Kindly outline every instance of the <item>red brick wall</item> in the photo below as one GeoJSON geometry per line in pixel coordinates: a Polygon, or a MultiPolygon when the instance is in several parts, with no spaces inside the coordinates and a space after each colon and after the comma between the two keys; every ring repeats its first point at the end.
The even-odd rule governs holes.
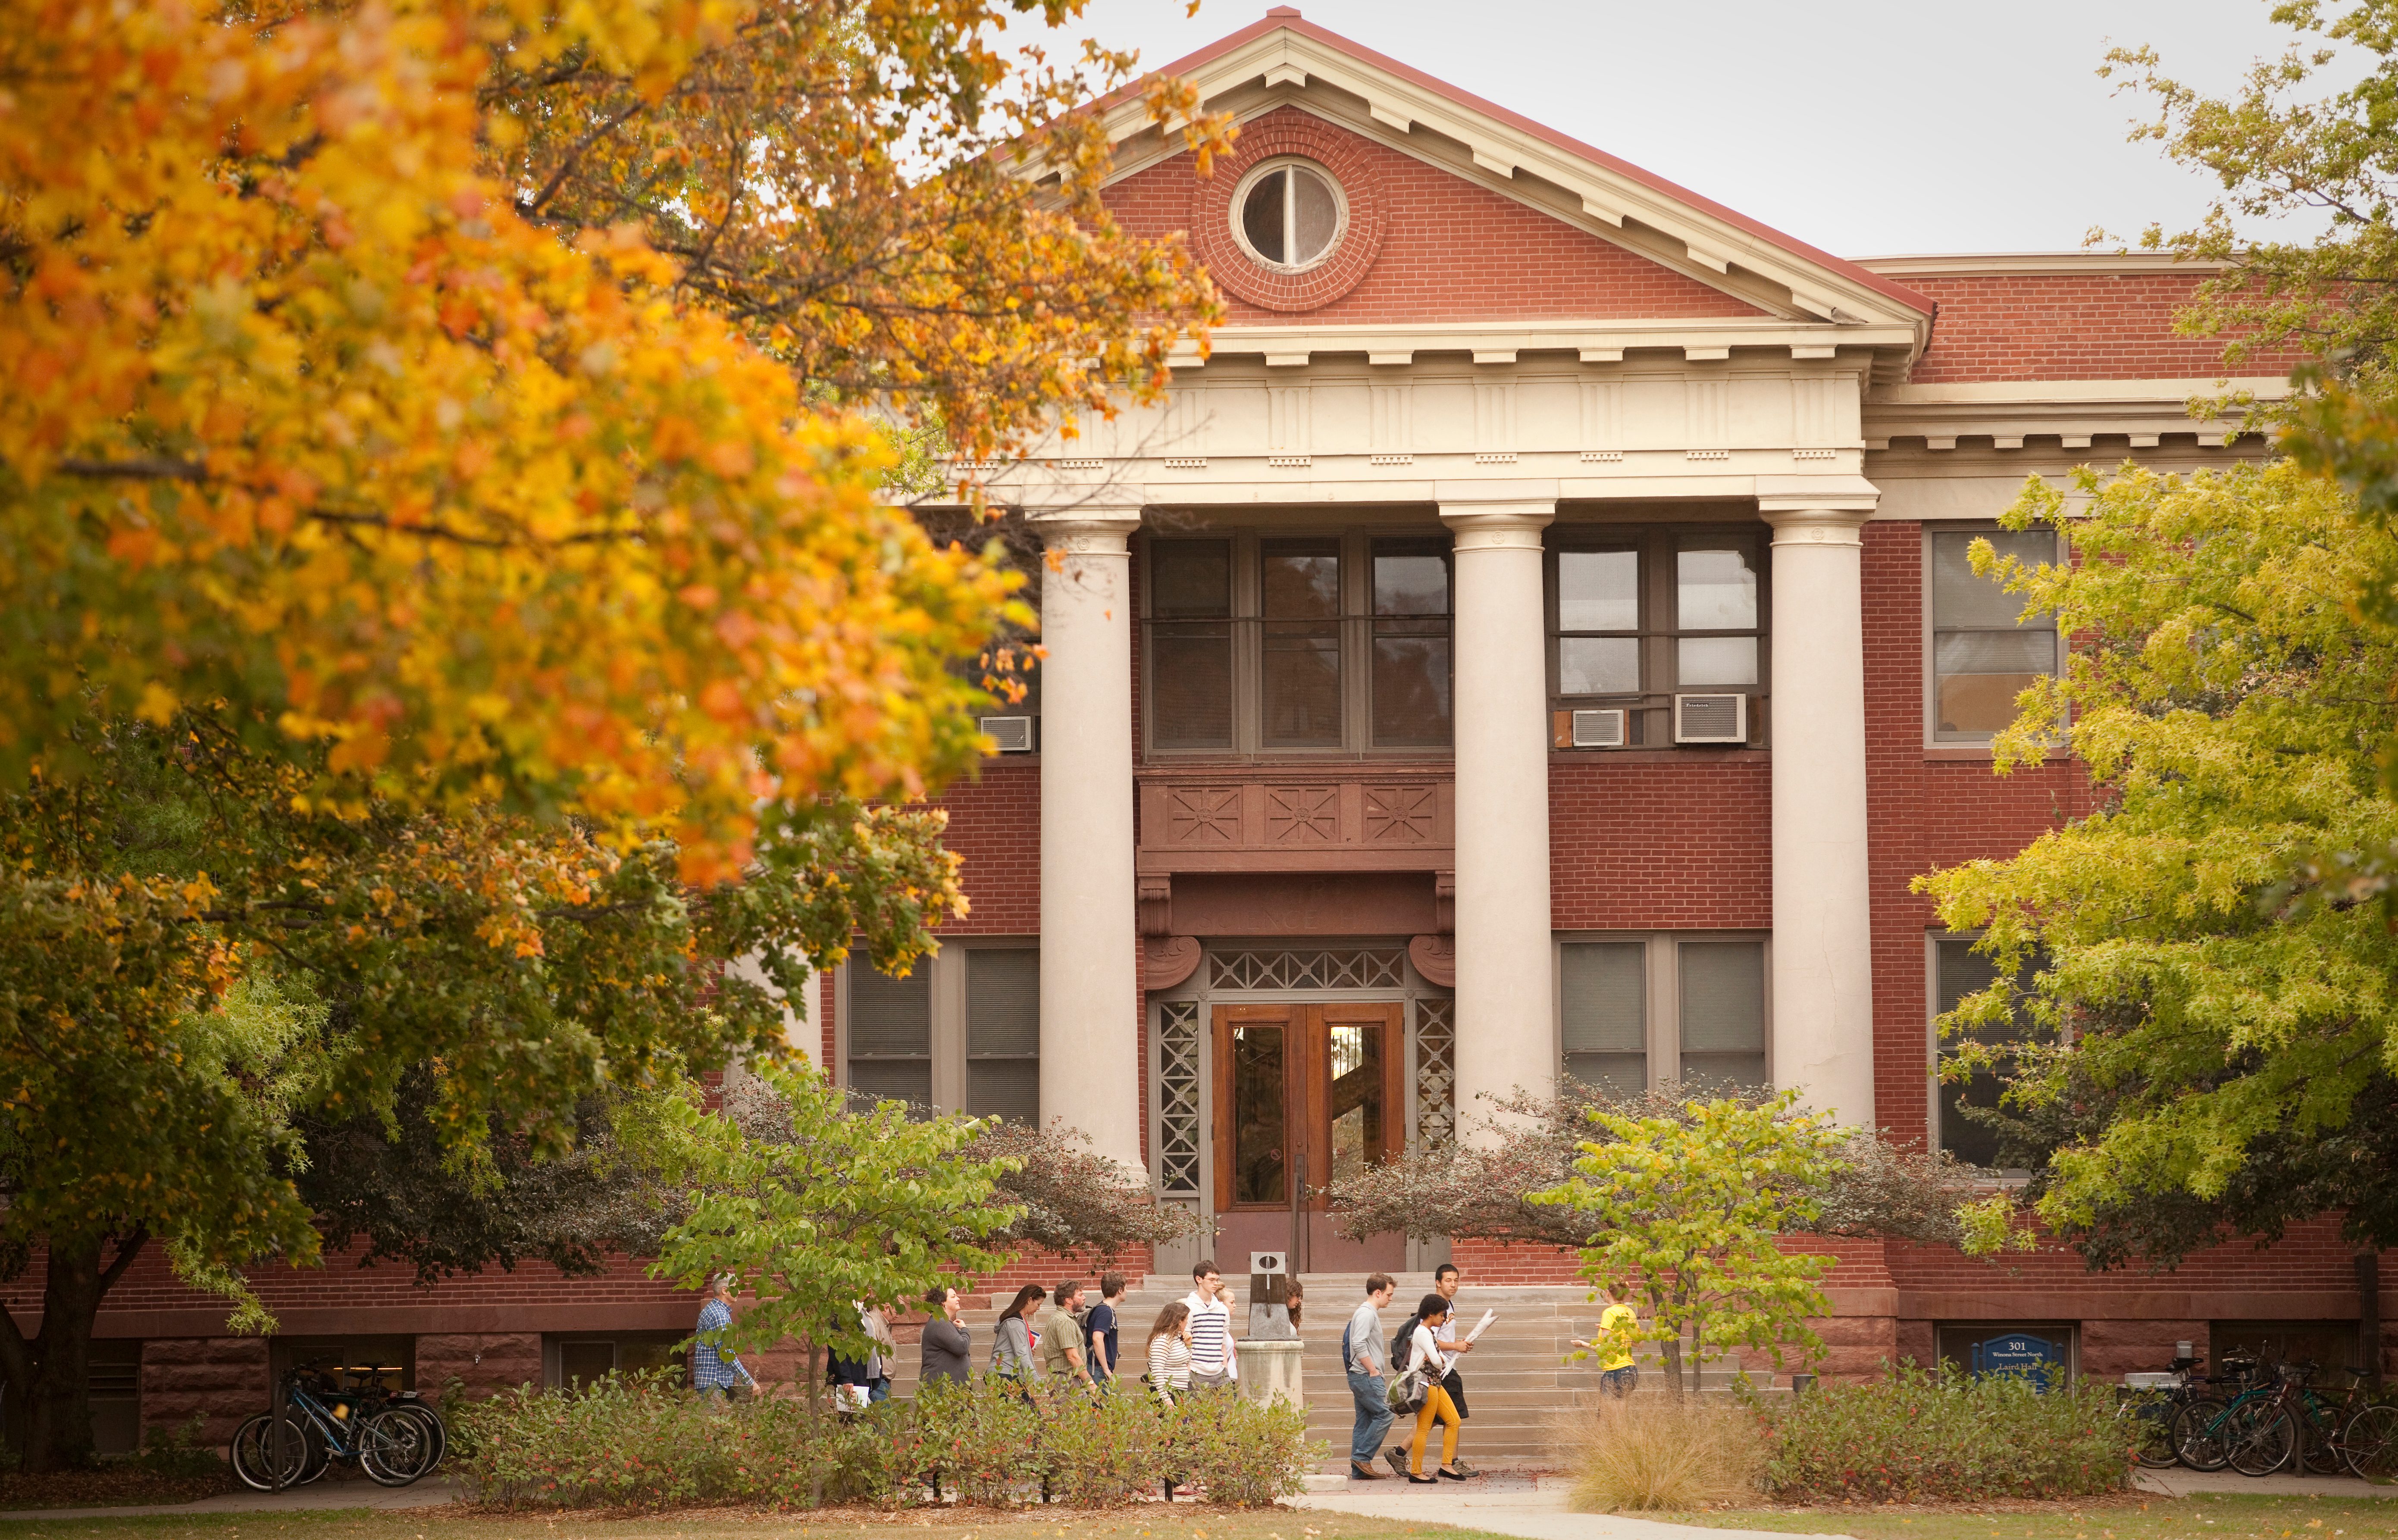
{"type": "Polygon", "coordinates": [[[970,906],[967,916],[944,927],[942,934],[1030,936],[1039,932],[1040,783],[1037,759],[1020,757],[986,760],[977,779],[952,785],[935,804],[950,813],[945,845],[964,858],[961,877],[970,906]]]}
{"type": "Polygon", "coordinates": [[[1558,929],[1765,928],[1771,925],[1771,765],[1763,753],[1732,750],[1720,756],[1701,751],[1660,762],[1598,753],[1553,757],[1549,773],[1553,922],[1558,929]]]}
{"type": "MultiPolygon", "coordinates": [[[[1905,275],[1901,281],[1939,302],[1930,344],[1911,373],[1910,383],[2150,378],[2213,378],[2223,372],[2224,338],[2176,334],[2174,315],[2189,302],[2200,277],[2192,274],[2055,274],[1905,275]]],[[[2284,374],[2297,358],[2295,349],[2250,358],[2238,367],[2243,375],[2284,374]]]]}
{"type": "Polygon", "coordinates": [[[1923,1138],[1928,1127],[1931,1082],[1926,936],[1935,923],[1929,900],[1908,891],[1913,877],[1934,867],[2017,852],[2046,829],[2088,809],[2088,785],[2079,766],[2061,761],[1996,777],[1986,760],[1960,760],[1925,748],[1922,526],[1914,522],[1877,521],[1865,526],[1863,569],[1868,797],[1873,816],[1869,866],[1873,915],[1877,1122],[1902,1137],[1923,1138]]]}
{"type": "MultiPolygon", "coordinates": [[[[1425,163],[1286,106],[1258,120],[1251,131],[1292,124],[1344,148],[1343,159],[1367,168],[1385,212],[1381,250],[1369,272],[1341,297],[1305,313],[1312,321],[1349,324],[1548,317],[1692,317],[1756,316],[1763,313],[1738,299],[1425,163]]],[[[1192,229],[1200,183],[1187,152],[1118,181],[1103,196],[1125,227],[1151,237],[1192,229]]],[[[1227,321],[1234,325],[1284,322],[1289,316],[1227,296],[1227,321]]],[[[1239,176],[1238,151],[1232,164],[1219,168],[1217,176],[1239,176]]]]}

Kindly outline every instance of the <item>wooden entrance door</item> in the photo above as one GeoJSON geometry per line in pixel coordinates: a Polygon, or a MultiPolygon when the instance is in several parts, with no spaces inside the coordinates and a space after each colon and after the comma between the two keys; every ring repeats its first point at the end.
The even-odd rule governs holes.
{"type": "Polygon", "coordinates": [[[1244,1271],[1250,1250],[1295,1250],[1294,1265],[1304,1270],[1396,1268],[1404,1263],[1404,1237],[1389,1235],[1360,1243],[1336,1235],[1320,1189],[1399,1154],[1405,1145],[1403,1007],[1397,1002],[1217,1006],[1214,1013],[1215,1117],[1213,1134],[1220,1262],[1228,1275],[1244,1271]]]}

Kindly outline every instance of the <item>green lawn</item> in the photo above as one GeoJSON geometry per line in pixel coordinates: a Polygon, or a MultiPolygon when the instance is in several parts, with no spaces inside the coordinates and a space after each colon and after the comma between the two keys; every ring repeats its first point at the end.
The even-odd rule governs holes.
{"type": "Polygon", "coordinates": [[[1501,1540],[1479,1532],[1291,1509],[1247,1513],[1181,1507],[1178,1512],[1031,1520],[983,1511],[971,1514],[812,1517],[705,1509],[654,1518],[609,1518],[575,1513],[487,1517],[455,1508],[384,1511],[296,1511],[276,1514],[167,1515],[131,1519],[0,1520],[5,1540],[896,1540],[911,1530],[939,1530],[942,1540],[1501,1540]]]}
{"type": "Polygon", "coordinates": [[[2398,1499],[2205,1493],[2181,1499],[2135,1494],[2086,1505],[2006,1505],[1987,1508],[1839,1506],[1795,1510],[1723,1510],[1694,1514],[1644,1515],[1672,1522],[1715,1527],[1851,1535],[1859,1540],[2398,1540],[2398,1499]]]}

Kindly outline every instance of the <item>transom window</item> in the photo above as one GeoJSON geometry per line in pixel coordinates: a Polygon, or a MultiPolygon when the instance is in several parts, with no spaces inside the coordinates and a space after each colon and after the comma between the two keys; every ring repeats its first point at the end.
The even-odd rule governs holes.
{"type": "Polygon", "coordinates": [[[1933,741],[1940,743],[1987,742],[2014,720],[2016,696],[2057,666],[2057,634],[2053,615],[2021,621],[2023,596],[2007,592],[1996,579],[1975,575],[1969,557],[1973,542],[1987,538],[1999,553],[2036,565],[2059,561],[2058,540],[2052,530],[2014,532],[1987,529],[1935,529],[1929,534],[1933,741]]]}
{"type": "MultiPolygon", "coordinates": [[[[1574,709],[1619,707],[1627,710],[1628,744],[1671,745],[1670,697],[1678,691],[1736,691],[1761,696],[1767,682],[1767,599],[1760,535],[1750,531],[1664,530],[1573,532],[1559,538],[1551,555],[1552,688],[1561,723],[1574,709]]],[[[1758,711],[1750,711],[1750,741],[1760,741],[1758,711]]],[[[1560,727],[1560,745],[1571,744],[1569,732],[1560,727]]]]}
{"type": "Polygon", "coordinates": [[[1769,1075],[1765,940],[1758,938],[1686,933],[1560,942],[1557,972],[1561,1067],[1566,1074],[1590,1086],[1628,1097],[1672,1080],[1717,1085],[1765,1086],[1769,1075]]]}
{"type": "Polygon", "coordinates": [[[1448,748],[1451,723],[1450,551],[1444,535],[1383,536],[1354,534],[1302,536],[1236,535],[1149,540],[1144,628],[1149,743],[1154,751],[1263,752],[1448,748]]]}
{"type": "Polygon", "coordinates": [[[1284,271],[1300,271],[1322,262],[1338,243],[1346,217],[1338,185],[1321,167],[1304,160],[1271,161],[1254,172],[1235,198],[1235,230],[1245,249],[1262,264],[1284,271]]]}

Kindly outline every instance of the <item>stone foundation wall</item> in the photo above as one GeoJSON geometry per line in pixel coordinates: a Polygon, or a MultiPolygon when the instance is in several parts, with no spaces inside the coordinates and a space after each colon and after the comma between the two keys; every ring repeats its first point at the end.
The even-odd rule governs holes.
{"type": "Polygon", "coordinates": [[[199,1441],[204,1445],[225,1446],[242,1419],[267,1410],[271,1397],[267,1343],[263,1338],[156,1338],[142,1344],[140,1375],[141,1408],[145,1439],[157,1439],[179,1429],[198,1414],[203,1420],[199,1441]]]}

